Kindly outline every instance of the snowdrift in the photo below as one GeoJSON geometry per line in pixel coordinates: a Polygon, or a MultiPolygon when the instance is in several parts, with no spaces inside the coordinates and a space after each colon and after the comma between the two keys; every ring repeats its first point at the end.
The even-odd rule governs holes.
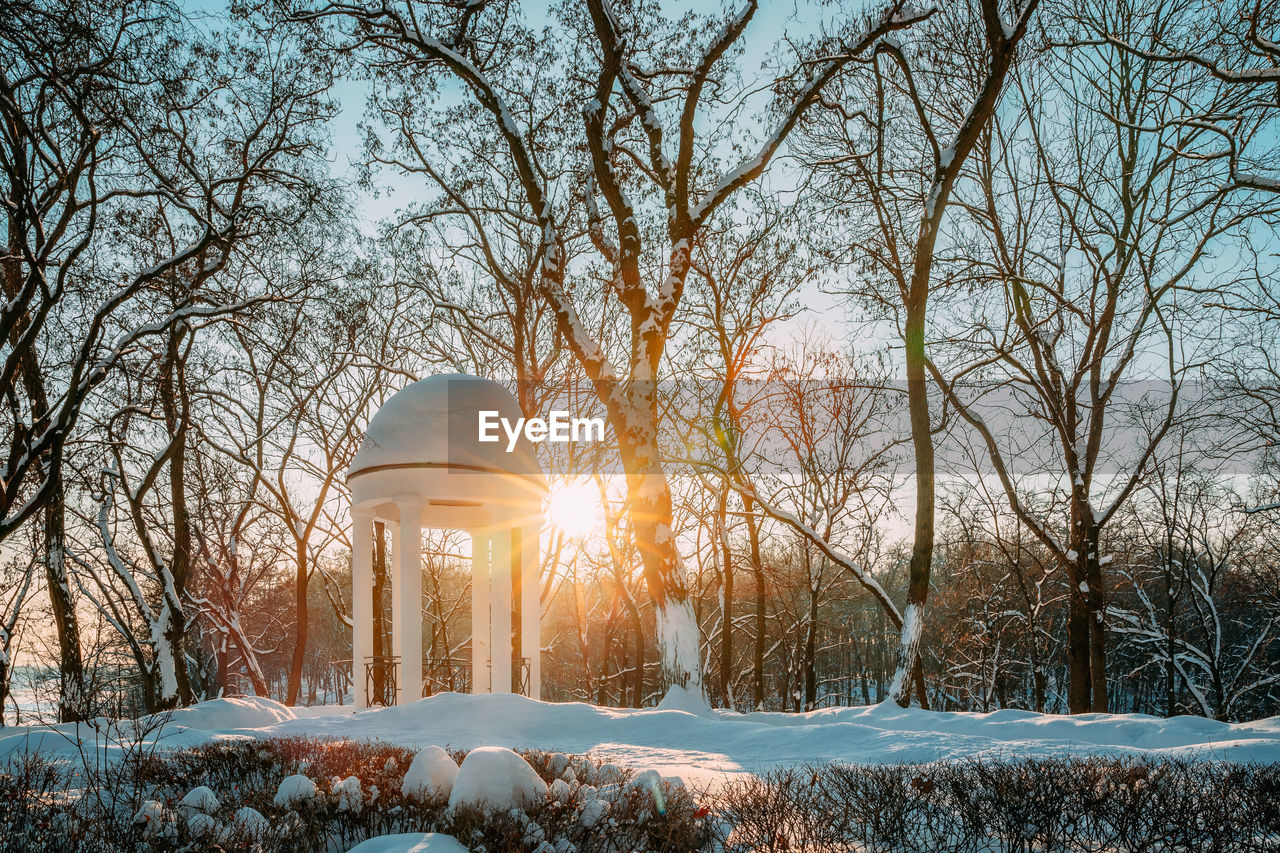
{"type": "MultiPolygon", "coordinates": [[[[161,728],[143,727],[144,737],[167,747],[180,747],[215,739],[303,735],[355,739],[378,739],[418,749],[426,746],[534,748],[592,754],[607,762],[694,781],[809,762],[904,763],[975,757],[987,759],[1124,753],[1209,760],[1280,762],[1280,717],[1235,725],[1194,717],[1163,718],[1126,714],[1050,715],[1005,710],[986,714],[902,709],[890,704],[821,710],[803,714],[681,710],[679,705],[650,709],[612,709],[580,703],[546,703],[508,694],[478,695],[444,694],[403,706],[355,711],[339,707],[292,709],[266,699],[218,700],[175,712],[161,728]]],[[[131,726],[99,725],[15,727],[0,730],[0,762],[15,752],[33,750],[71,755],[96,743],[110,755],[124,748],[131,726]]]]}

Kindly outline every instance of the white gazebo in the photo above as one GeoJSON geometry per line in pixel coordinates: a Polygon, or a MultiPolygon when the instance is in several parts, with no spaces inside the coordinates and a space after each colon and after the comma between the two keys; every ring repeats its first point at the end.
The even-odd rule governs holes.
{"type": "Polygon", "coordinates": [[[471,692],[513,692],[513,662],[527,661],[529,697],[540,698],[540,618],[539,535],[545,484],[530,445],[522,438],[510,452],[505,434],[496,442],[479,441],[479,412],[495,411],[513,423],[522,415],[513,394],[496,382],[461,374],[444,374],[416,381],[393,395],[371,419],[362,446],[348,469],[353,527],[353,681],[355,706],[367,707],[366,667],[372,663],[374,622],[372,533],[375,520],[384,522],[392,531],[392,561],[388,568],[392,589],[391,654],[398,662],[394,702],[402,704],[422,697],[424,672],[420,536],[424,527],[468,530],[472,538],[472,631],[471,692]]]}

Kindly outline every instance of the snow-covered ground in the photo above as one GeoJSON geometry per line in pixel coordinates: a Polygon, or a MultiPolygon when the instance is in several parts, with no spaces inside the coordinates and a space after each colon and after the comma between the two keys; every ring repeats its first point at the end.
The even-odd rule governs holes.
{"type": "MultiPolygon", "coordinates": [[[[828,709],[802,714],[700,711],[691,703],[671,703],[656,709],[611,709],[579,703],[541,703],[516,695],[443,694],[405,706],[355,711],[348,707],[290,708],[268,699],[220,699],[174,712],[162,728],[147,737],[174,748],[217,739],[305,735],[385,741],[416,748],[433,744],[452,747],[501,746],[591,754],[609,762],[704,784],[731,775],[808,762],[905,763],[969,757],[996,758],[1130,753],[1154,756],[1280,763],[1280,717],[1231,725],[1196,717],[1161,718],[1138,715],[1048,715],[1004,710],[987,714],[924,711],[887,705],[828,709]]],[[[0,731],[0,763],[15,752],[34,749],[71,756],[78,750],[77,737],[87,745],[103,739],[85,725],[8,727],[0,731]]],[[[123,747],[108,743],[106,748],[116,753],[123,747]]]]}

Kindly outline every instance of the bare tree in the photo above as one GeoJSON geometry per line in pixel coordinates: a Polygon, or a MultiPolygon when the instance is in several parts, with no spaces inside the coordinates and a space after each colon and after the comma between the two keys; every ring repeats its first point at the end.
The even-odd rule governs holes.
{"type": "Polygon", "coordinates": [[[13,669],[14,642],[18,627],[35,575],[35,561],[10,560],[0,571],[0,647],[0,727],[4,726],[4,707],[10,696],[10,686],[13,669]]]}
{"type": "Polygon", "coordinates": [[[835,210],[832,222],[867,284],[858,294],[878,313],[884,313],[903,342],[910,429],[914,452],[916,495],[909,589],[903,620],[898,669],[891,690],[895,702],[907,704],[913,681],[920,684],[919,651],[934,543],[935,494],[934,429],[928,400],[926,338],[936,250],[943,238],[946,215],[971,153],[986,132],[1039,2],[982,1],[957,4],[916,31],[907,44],[888,39],[876,45],[868,75],[853,78],[841,91],[828,94],[810,132],[808,150],[820,171],[819,196],[835,210]],[[850,231],[841,211],[848,205],[867,215],[850,231]]]}
{"type": "MultiPolygon", "coordinates": [[[[349,279],[345,295],[324,296],[318,288],[309,292],[309,298],[279,307],[270,320],[262,316],[253,330],[236,326],[233,330],[240,360],[234,371],[239,381],[221,396],[232,431],[218,446],[234,460],[254,472],[252,495],[286,532],[294,578],[294,648],[285,701],[294,705],[299,699],[306,659],[311,577],[319,568],[316,556],[332,543],[347,544],[337,501],[344,492],[343,472],[358,448],[372,400],[389,392],[382,362],[362,356],[367,343],[375,353],[379,347],[367,338],[386,328],[371,318],[368,286],[357,289],[349,279]]],[[[327,258],[318,260],[321,270],[333,271],[327,258]]]]}
{"type": "Polygon", "coordinates": [[[239,689],[239,676],[246,677],[256,696],[270,695],[263,657],[277,651],[286,639],[282,616],[269,602],[266,592],[276,582],[279,566],[287,559],[288,547],[283,533],[256,498],[255,472],[207,448],[195,458],[193,481],[202,497],[196,509],[199,516],[194,528],[198,543],[198,570],[187,590],[194,612],[208,624],[217,658],[216,687],[224,691],[239,689]]]}
{"type": "Polygon", "coordinates": [[[970,448],[972,477],[949,485],[941,506],[949,519],[942,532],[942,577],[938,577],[940,618],[931,622],[934,657],[943,663],[940,694],[947,707],[1016,707],[1024,705],[1038,712],[1057,710],[1061,693],[1055,673],[1062,646],[1056,626],[1067,592],[1054,558],[1009,509],[1003,489],[983,477],[985,449],[970,448]],[[970,697],[968,704],[958,701],[963,694],[970,697]]]}
{"type": "MultiPolygon", "coordinates": [[[[1016,107],[982,138],[975,157],[977,196],[965,200],[966,224],[980,234],[974,241],[957,236],[956,276],[987,297],[957,306],[950,341],[967,354],[941,347],[928,367],[951,403],[982,442],[1012,510],[1055,556],[1069,584],[1068,656],[1071,672],[1069,705],[1073,713],[1108,710],[1102,540],[1104,529],[1144,478],[1148,463],[1176,418],[1186,416],[1181,388],[1204,354],[1196,349],[1197,302],[1191,287],[1219,245],[1226,245],[1254,217],[1267,212],[1255,199],[1238,198],[1216,169],[1170,153],[1216,146],[1215,133],[1180,120],[1180,105],[1194,100],[1232,102],[1237,95],[1104,46],[1068,49],[1018,74],[1016,107]],[[1046,490],[1064,495],[1033,508],[1027,494],[1046,490]],[[1022,411],[1048,427],[1042,432],[1023,421],[1022,411]]],[[[1114,31],[1124,27],[1126,12],[1078,5],[1079,13],[1103,17],[1114,31]]]]}
{"type": "Polygon", "coordinates": [[[1272,596],[1257,591],[1269,588],[1266,549],[1258,549],[1259,539],[1266,536],[1266,520],[1231,508],[1242,501],[1216,478],[1196,469],[1182,453],[1163,461],[1144,490],[1153,508],[1136,522],[1145,544],[1144,554],[1120,570],[1132,578],[1132,606],[1116,605],[1109,609],[1119,637],[1144,649],[1151,664],[1162,665],[1166,672],[1169,714],[1178,713],[1175,695],[1183,690],[1190,696],[1190,711],[1215,719],[1241,719],[1241,710],[1253,694],[1269,692],[1280,680],[1273,666],[1280,641],[1280,619],[1272,596]],[[1162,581],[1160,585],[1147,581],[1153,575],[1162,581]]]}
{"type": "Polygon", "coordinates": [[[765,698],[764,660],[769,631],[766,623],[768,587],[761,551],[760,530],[762,522],[751,497],[740,491],[747,483],[746,463],[758,446],[771,390],[768,384],[771,369],[769,334],[798,311],[796,296],[807,272],[795,233],[796,223],[777,205],[753,196],[747,211],[727,217],[704,235],[694,254],[691,304],[683,326],[691,333],[678,358],[693,365],[667,404],[687,447],[695,435],[700,444],[720,450],[719,465],[740,489],[723,482],[710,486],[717,495],[713,523],[721,606],[716,697],[733,708],[735,555],[731,539],[734,516],[740,515],[747,532],[747,563],[753,578],[752,705],[760,708],[765,698]]]}
{"type": "Polygon", "coordinates": [[[0,326],[6,345],[0,385],[7,397],[5,433],[9,448],[0,505],[0,541],[38,513],[43,515],[46,579],[58,633],[63,686],[59,716],[74,720],[86,714],[77,622],[67,567],[65,470],[67,448],[91,392],[116,370],[131,347],[181,321],[221,310],[222,301],[204,290],[243,239],[281,210],[259,194],[269,187],[298,191],[315,145],[315,124],[325,113],[317,64],[289,70],[283,54],[269,53],[266,85],[254,85],[249,59],[260,46],[228,46],[227,52],[202,51],[197,38],[161,6],[144,1],[111,5],[22,2],[7,7],[0,33],[8,61],[0,81],[4,142],[1,156],[8,231],[4,265],[6,296],[0,326]],[[141,262],[113,240],[121,226],[135,219],[163,222],[173,240],[170,253],[141,262]],[[155,287],[173,274],[188,281],[187,299],[163,311],[148,298],[155,287]],[[180,31],[190,49],[177,48],[180,31]]]}
{"type": "Polygon", "coordinates": [[[680,305],[697,238],[721,205],[761,174],[826,84],[888,33],[908,27],[919,16],[903,15],[897,2],[825,60],[800,66],[794,95],[779,107],[777,119],[749,155],[725,164],[711,152],[735,133],[738,142],[748,142],[740,123],[706,140],[697,134],[703,111],[729,98],[730,58],[759,7],[753,0],[725,19],[709,42],[690,32],[689,21],[669,22],[642,9],[622,16],[608,0],[591,0],[584,11],[565,7],[560,31],[573,37],[535,42],[507,2],[460,7],[450,3],[409,2],[374,9],[334,2],[302,14],[340,15],[357,22],[357,42],[379,52],[379,63],[443,73],[462,83],[475,102],[472,125],[491,135],[520,183],[519,209],[538,235],[537,294],[552,310],[560,335],[594,386],[613,426],[628,479],[631,523],[655,605],[665,681],[701,689],[696,632],[678,549],[671,528],[671,496],[658,447],[657,389],[670,329],[680,305]],[[589,291],[574,285],[573,246],[586,236],[604,268],[602,292],[622,309],[623,328],[616,348],[590,331],[581,314],[589,291]],[[544,125],[531,124],[526,100],[554,73],[563,77],[555,90],[561,120],[544,125]],[[570,99],[585,105],[577,131],[564,118],[570,99]],[[576,222],[569,202],[574,197],[586,199],[587,222],[576,222]],[[586,151],[587,162],[575,162],[576,151],[586,151]],[[570,186],[553,180],[568,173],[570,186]],[[671,38],[683,49],[673,54],[671,38]]]}
{"type": "Polygon", "coordinates": [[[191,444],[189,439],[191,384],[186,371],[196,331],[184,321],[170,328],[122,398],[128,403],[103,423],[109,461],[103,470],[98,528],[110,572],[107,577],[92,572],[102,598],[86,590],[86,595],[110,619],[132,651],[142,677],[146,708],[151,712],[191,703],[195,700],[187,667],[187,584],[195,554],[192,521],[188,501],[186,466],[191,444]],[[130,541],[137,542],[140,555],[136,560],[118,540],[112,512],[121,498],[130,541]],[[146,627],[139,633],[133,630],[133,612],[146,627]],[[113,582],[126,591],[113,598],[113,582]],[[138,423],[156,427],[154,436],[138,423]],[[133,454],[133,449],[144,449],[140,460],[133,454]]]}
{"type": "MultiPolygon", "coordinates": [[[[787,506],[791,514],[801,519],[827,543],[831,543],[866,567],[875,564],[879,543],[876,529],[891,510],[895,475],[889,452],[894,445],[882,438],[891,401],[884,382],[873,374],[835,353],[802,352],[771,380],[770,431],[777,449],[768,473],[753,476],[753,486],[776,482],[770,504],[787,506]]],[[[803,619],[804,639],[799,661],[803,682],[803,710],[814,710],[819,699],[816,664],[821,608],[837,577],[845,575],[840,566],[804,535],[796,537],[807,590],[803,619]]]]}
{"type": "Polygon", "coordinates": [[[1067,9],[1064,18],[1077,26],[1063,42],[1085,46],[1109,45],[1145,62],[1154,63],[1178,75],[1200,75],[1208,86],[1220,85],[1237,90],[1241,95],[1230,106],[1192,101],[1181,104],[1183,120],[1213,134],[1221,144],[1212,152],[1174,147],[1171,151],[1201,160],[1210,159],[1224,162],[1229,180],[1239,188],[1280,193],[1280,178],[1275,171],[1274,144],[1267,134],[1259,135],[1251,129],[1259,122],[1275,116],[1279,107],[1273,87],[1280,82],[1280,44],[1275,37],[1280,18],[1275,4],[1264,0],[1231,0],[1209,4],[1196,0],[1159,0],[1151,3],[1124,5],[1122,22],[1115,26],[1116,19],[1067,9]]]}

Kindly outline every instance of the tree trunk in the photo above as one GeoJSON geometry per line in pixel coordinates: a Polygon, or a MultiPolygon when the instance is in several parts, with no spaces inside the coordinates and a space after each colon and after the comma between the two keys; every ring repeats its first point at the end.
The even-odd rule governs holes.
{"type": "MultiPolygon", "coordinates": [[[[626,585],[625,575],[615,562],[615,585],[617,598],[621,601],[631,627],[634,639],[634,672],[631,681],[631,707],[641,707],[643,702],[644,638],[642,613],[631,592],[626,585]]],[[[623,704],[627,704],[626,699],[628,685],[625,678],[622,686],[623,704]]]]}
{"type": "Polygon", "coordinates": [[[918,654],[916,658],[913,673],[913,679],[914,689],[917,701],[920,707],[925,710],[929,710],[930,706],[927,691],[927,685],[924,677],[922,655],[918,654]]]}
{"type": "Polygon", "coordinates": [[[631,707],[638,708],[642,707],[644,702],[645,666],[645,642],[643,621],[639,609],[632,598],[630,607],[632,627],[634,638],[634,668],[631,707]]]}
{"type": "Polygon", "coordinates": [[[1090,709],[1096,713],[1107,713],[1109,709],[1106,659],[1105,592],[1099,553],[1100,530],[1095,524],[1087,527],[1084,557],[1085,563],[1085,578],[1088,586],[1087,603],[1089,614],[1089,646],[1091,689],[1090,709]]]}
{"type": "Polygon", "coordinates": [[[1176,596],[1174,592],[1173,577],[1170,564],[1172,557],[1171,547],[1166,552],[1164,562],[1166,597],[1166,654],[1165,673],[1166,717],[1173,717],[1176,713],[1176,670],[1175,666],[1176,652],[1176,623],[1175,616],[1176,596]]]}
{"type": "Polygon", "coordinates": [[[1029,621],[1031,637],[1029,660],[1031,671],[1033,696],[1031,709],[1038,713],[1044,713],[1046,696],[1046,679],[1043,667],[1037,648],[1037,643],[1035,637],[1035,626],[1033,619],[1029,621]]]}
{"type": "MultiPolygon", "coordinates": [[[[891,699],[901,706],[907,706],[913,682],[921,685],[924,677],[919,669],[919,647],[923,625],[923,611],[927,598],[934,540],[935,495],[935,468],[926,380],[924,343],[929,266],[921,263],[926,256],[931,263],[933,241],[930,237],[918,250],[917,268],[906,303],[906,320],[904,325],[905,355],[910,429],[915,459],[916,507],[906,606],[904,610],[897,666],[890,689],[891,699]]],[[[917,688],[923,702],[928,701],[917,688]]]]}
{"type": "Polygon", "coordinates": [[[809,603],[803,661],[804,702],[803,710],[807,711],[815,709],[817,698],[816,655],[816,644],[818,625],[818,591],[815,585],[810,584],[809,593],[809,603]]]}
{"type": "Polygon", "coordinates": [[[1089,712],[1092,708],[1092,690],[1089,617],[1087,595],[1087,580],[1083,563],[1084,536],[1083,523],[1077,507],[1073,506],[1071,517],[1072,534],[1070,538],[1072,549],[1066,556],[1063,567],[1068,581],[1067,658],[1069,679],[1068,690],[1068,711],[1073,714],[1089,712]]]}
{"type": "Polygon", "coordinates": [[[301,677],[305,661],[308,627],[308,566],[306,546],[305,542],[297,542],[295,548],[295,562],[296,566],[295,589],[296,608],[295,612],[296,628],[296,637],[288,679],[285,705],[294,705],[298,702],[301,686],[301,677]]]}
{"type": "Polygon", "coordinates": [[[698,626],[688,596],[684,569],[672,530],[671,493],[658,450],[656,401],[650,388],[644,403],[644,423],[633,424],[631,429],[617,431],[619,448],[627,475],[629,512],[646,582],[654,602],[661,667],[661,680],[665,685],[684,687],[701,696],[702,690],[698,626]]]}
{"type": "Polygon", "coordinates": [[[170,473],[169,479],[174,543],[169,569],[173,587],[162,590],[163,634],[171,660],[173,685],[164,684],[166,694],[160,698],[163,708],[191,705],[195,700],[186,663],[186,619],[184,602],[192,555],[191,523],[187,507],[185,485],[186,436],[189,419],[185,372],[180,347],[186,336],[186,326],[179,324],[171,328],[160,389],[165,419],[172,438],[169,463],[170,473]]]}
{"type": "MultiPolygon", "coordinates": [[[[60,683],[58,714],[59,722],[75,722],[89,718],[77,617],[67,575],[65,549],[65,487],[62,474],[61,442],[56,442],[46,462],[46,475],[50,482],[50,493],[43,512],[43,534],[46,580],[55,628],[58,636],[60,683]]],[[[28,351],[21,356],[20,373],[29,404],[32,430],[49,416],[49,408],[44,379],[34,352],[28,351]]],[[[16,219],[9,222],[9,262],[4,265],[6,298],[16,298],[21,286],[21,259],[23,254],[17,238],[18,226],[16,219]]],[[[24,318],[13,324],[10,343],[14,346],[27,326],[24,318]]]]}
{"type": "Polygon", "coordinates": [[[721,491],[718,502],[717,513],[717,520],[721,551],[722,582],[721,587],[721,632],[719,677],[717,688],[725,708],[734,708],[732,692],[733,648],[733,617],[734,579],[731,552],[727,528],[727,512],[728,490],[727,484],[721,491]]]}
{"type": "Polygon", "coordinates": [[[526,641],[523,635],[523,591],[524,573],[521,566],[522,542],[522,528],[514,527],[510,534],[510,565],[502,568],[509,573],[511,578],[513,606],[511,612],[511,623],[509,627],[512,638],[511,655],[511,681],[510,690],[519,695],[522,691],[523,660],[527,657],[532,659],[532,654],[525,646],[526,641]]]}
{"type": "Polygon", "coordinates": [[[1063,565],[1069,580],[1068,639],[1067,655],[1069,670],[1068,706],[1071,713],[1105,712],[1108,708],[1106,678],[1105,626],[1103,622],[1103,594],[1098,552],[1099,531],[1093,520],[1086,495],[1078,494],[1072,500],[1070,548],[1063,565]]]}
{"type": "MultiPolygon", "coordinates": [[[[6,641],[0,649],[0,729],[5,727],[5,707],[8,698],[10,673],[7,662],[9,653],[7,639],[7,635],[4,636],[6,641]]],[[[0,634],[4,634],[4,630],[0,628],[0,634]]]]}
{"type": "Polygon", "coordinates": [[[225,630],[218,629],[217,634],[219,641],[219,647],[217,652],[216,687],[215,697],[221,698],[226,695],[230,676],[229,661],[231,645],[228,634],[225,630]]]}
{"type": "Polygon", "coordinates": [[[84,677],[84,671],[75,606],[70,592],[65,553],[65,496],[60,467],[60,460],[50,461],[54,468],[53,476],[54,485],[44,511],[44,536],[46,579],[53,617],[58,636],[60,689],[58,716],[60,722],[74,722],[88,719],[89,713],[84,677]]]}
{"type": "Polygon", "coordinates": [[[764,660],[767,642],[766,595],[766,586],[760,551],[759,529],[753,511],[753,502],[751,498],[743,496],[744,508],[749,538],[751,566],[755,583],[755,638],[753,652],[753,710],[763,710],[765,691],[764,660]]]}
{"type": "Polygon", "coordinates": [[[575,627],[577,632],[582,656],[582,672],[585,680],[584,693],[589,702],[594,690],[590,661],[590,648],[588,618],[586,607],[585,592],[575,570],[573,582],[575,627]]]}
{"type": "Polygon", "coordinates": [[[613,643],[614,628],[617,618],[617,603],[615,599],[609,615],[605,621],[601,645],[602,652],[600,656],[599,674],[596,680],[596,691],[595,704],[603,706],[607,704],[608,676],[610,654],[613,643]]]}

